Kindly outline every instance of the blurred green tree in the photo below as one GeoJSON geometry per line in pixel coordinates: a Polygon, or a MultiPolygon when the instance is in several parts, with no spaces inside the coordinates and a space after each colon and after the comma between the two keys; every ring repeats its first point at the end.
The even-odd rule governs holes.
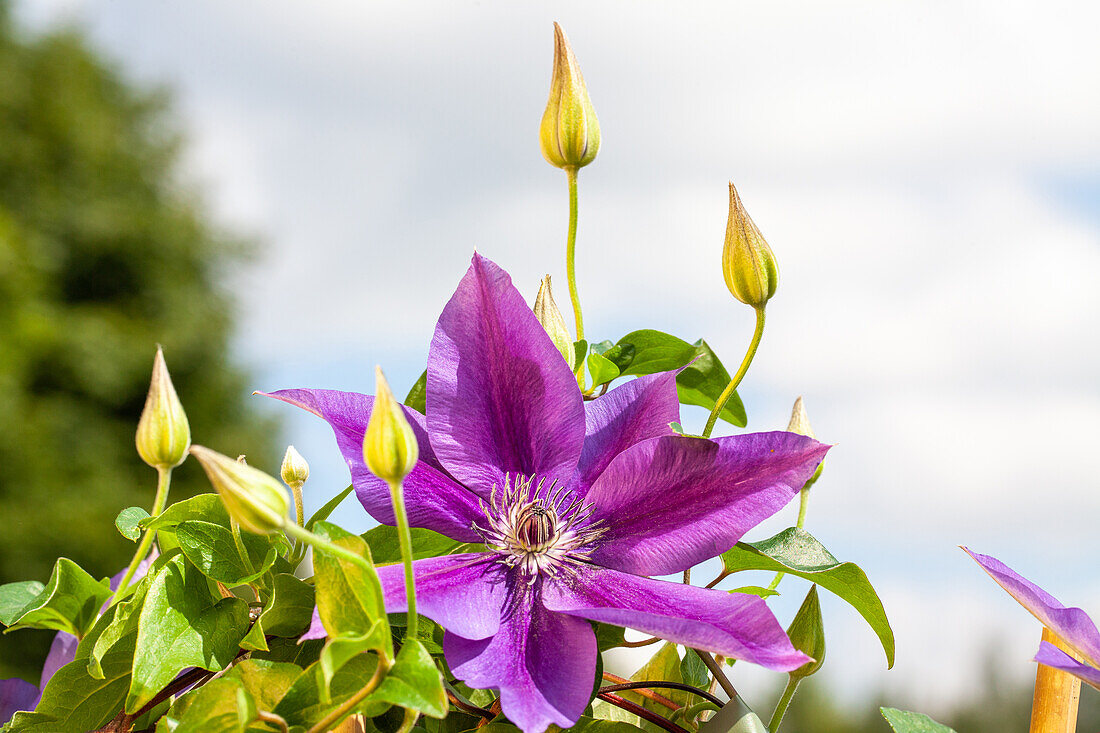
{"type": "MultiPolygon", "coordinates": [[[[272,420],[245,407],[251,383],[229,355],[233,302],[224,278],[249,255],[248,244],[216,227],[202,201],[180,176],[181,136],[165,91],[137,89],[75,29],[30,35],[15,25],[7,1],[0,0],[0,291],[0,517],[0,583],[28,579],[46,580],[55,557],[68,556],[97,576],[113,574],[125,565],[135,548],[111,527],[118,510],[131,505],[150,507],[156,474],[138,459],[133,437],[147,387],[156,343],[163,344],[170,371],[190,419],[194,440],[229,453],[247,453],[254,465],[276,466],[272,420]]],[[[0,677],[23,676],[35,682],[52,634],[24,631],[0,637],[0,677]]],[[[174,474],[173,499],[210,489],[190,460],[174,474]]]]}

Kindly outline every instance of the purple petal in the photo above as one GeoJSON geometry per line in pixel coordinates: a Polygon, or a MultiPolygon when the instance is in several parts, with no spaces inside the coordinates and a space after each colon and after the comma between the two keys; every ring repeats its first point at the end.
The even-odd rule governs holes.
{"type": "Polygon", "coordinates": [[[1079,662],[1071,656],[1051,643],[1043,641],[1034,659],[1038,663],[1067,672],[1079,678],[1095,688],[1100,689],[1100,670],[1090,665],[1079,662]]]}
{"type": "Polygon", "coordinates": [[[582,619],[549,611],[538,600],[535,591],[522,584],[517,587],[507,614],[500,621],[500,630],[490,639],[472,640],[447,632],[443,645],[446,658],[452,672],[472,687],[499,689],[503,714],[526,733],[542,733],[551,723],[568,729],[583,713],[593,690],[597,649],[591,625],[582,619]]]}
{"type": "MultiPolygon", "coordinates": [[[[469,639],[483,639],[497,633],[506,594],[503,567],[498,561],[498,556],[490,553],[470,553],[422,559],[413,563],[417,606],[418,611],[447,629],[469,639]]],[[[403,564],[395,564],[376,568],[383,590],[386,609],[389,613],[407,611],[403,564]]]]}
{"type": "Polygon", "coordinates": [[[475,253],[472,264],[439,318],[429,352],[426,389],[427,429],[439,460],[455,478],[486,497],[494,484],[503,485],[505,472],[568,482],[577,465],[584,436],[584,408],[576,378],[505,271],[475,253]]]}
{"type": "MultiPolygon", "coordinates": [[[[450,477],[438,462],[429,442],[422,415],[407,407],[403,410],[417,438],[420,454],[420,460],[403,482],[406,507],[411,526],[430,529],[461,541],[478,542],[481,538],[471,527],[472,523],[483,519],[477,497],[450,477]]],[[[334,431],[338,446],[350,470],[357,496],[369,514],[378,521],[393,526],[395,522],[388,485],[370,472],[363,459],[362,445],[374,398],[363,394],[328,390],[293,389],[263,394],[302,408],[326,420],[334,431]]]]}
{"type": "Polygon", "coordinates": [[[40,680],[40,688],[44,689],[57,670],[75,659],[75,655],[79,641],[77,637],[65,632],[58,632],[55,636],[44,664],[40,680]]]}
{"type": "Polygon", "coordinates": [[[299,637],[299,643],[306,641],[318,639],[323,639],[327,638],[328,634],[319,615],[319,610],[315,607],[313,613],[310,626],[305,633],[299,637]]]}
{"type": "Polygon", "coordinates": [[[33,711],[37,704],[40,696],[39,689],[30,683],[18,678],[0,680],[0,725],[6,724],[18,711],[33,711]]]}
{"type": "Polygon", "coordinates": [[[583,496],[595,480],[618,454],[640,441],[673,434],[669,423],[680,420],[679,405],[675,382],[677,372],[670,371],[641,377],[623,384],[598,399],[585,403],[586,433],[574,485],[577,493],[583,496]]]}
{"type": "Polygon", "coordinates": [[[593,520],[602,520],[606,533],[591,557],[598,564],[638,575],[664,575],[676,573],[728,550],[749,530],[787,504],[811,476],[829,447],[812,439],[788,432],[769,432],[706,440],[681,436],[662,437],[637,443],[616,457],[594,483],[586,498],[594,507],[593,520]]]}
{"type": "Polygon", "coordinates": [[[1080,608],[1066,607],[1039,587],[1021,576],[996,558],[970,551],[967,547],[962,547],[995,581],[1036,618],[1093,665],[1100,662],[1100,634],[1091,618],[1080,608]]]}
{"type": "Polygon", "coordinates": [[[640,577],[603,568],[581,566],[545,585],[542,602],[549,609],[592,620],[631,628],[691,647],[758,664],[772,670],[786,672],[805,664],[810,658],[794,648],[785,632],[762,599],[752,595],[705,589],[692,586],[640,577]]]}

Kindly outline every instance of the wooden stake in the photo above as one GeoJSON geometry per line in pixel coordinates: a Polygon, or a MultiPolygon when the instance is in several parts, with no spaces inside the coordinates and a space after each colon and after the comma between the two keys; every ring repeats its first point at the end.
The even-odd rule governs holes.
{"type": "MultiPolygon", "coordinates": [[[[1077,722],[1081,682],[1078,678],[1065,672],[1040,664],[1037,669],[1030,728],[1030,733],[1075,733],[1077,722]]],[[[1072,656],[1077,657],[1058,636],[1044,626],[1041,640],[1051,643],[1072,656]]]]}

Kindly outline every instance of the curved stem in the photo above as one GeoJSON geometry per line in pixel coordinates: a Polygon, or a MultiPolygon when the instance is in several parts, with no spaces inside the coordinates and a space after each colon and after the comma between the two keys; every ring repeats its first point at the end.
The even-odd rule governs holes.
{"type": "Polygon", "coordinates": [[[709,438],[717,421],[719,415],[744,377],[757,351],[762,335],[765,322],[765,307],[756,307],[756,327],[751,341],[745,356],[740,366],[728,385],[721,394],[707,421],[702,437],[709,438]]]}
{"type": "Polygon", "coordinates": [[[389,659],[381,658],[372,676],[365,686],[353,695],[341,705],[331,712],[315,725],[309,729],[307,733],[323,733],[328,731],[350,714],[360,702],[372,693],[379,685],[391,666],[389,659]]]}
{"type": "Polygon", "coordinates": [[[598,693],[597,697],[656,725],[672,733],[689,733],[686,729],[674,723],[663,717],[621,697],[612,693],[598,693]]]}
{"type": "Polygon", "coordinates": [[[629,642],[625,642],[620,646],[627,648],[636,648],[648,646],[664,640],[658,637],[651,637],[643,640],[629,642]]]}
{"type": "Polygon", "coordinates": [[[726,693],[732,701],[737,699],[738,695],[736,690],[720,666],[709,653],[701,650],[694,650],[699,656],[714,678],[726,693]]]}
{"type": "MultiPolygon", "coordinates": [[[[631,681],[613,674],[605,672],[603,678],[617,684],[600,687],[600,692],[614,692],[624,690],[634,690],[640,694],[644,694],[643,690],[662,689],[670,689],[687,692],[696,695],[713,704],[721,706],[722,701],[710,693],[685,683],[669,681],[631,681]]],[[[679,709],[683,707],[673,701],[658,695],[652,699],[672,709],[679,709]]]]}
{"type": "MultiPolygon", "coordinates": [[[[146,531],[115,593],[115,598],[120,598],[129,585],[138,567],[148,554],[156,534],[155,530],[151,531],[146,531]]],[[[172,468],[168,467],[157,467],[158,479],[157,490],[152,510],[151,517],[155,517],[162,513],[166,505],[170,484],[172,468]]]]}
{"type": "Polygon", "coordinates": [[[567,238],[566,267],[569,291],[575,318],[576,330],[576,340],[584,340],[583,320],[576,282],[575,267],[575,251],[578,210],[577,169],[573,167],[566,167],[565,171],[567,175],[569,194],[569,221],[567,238]]]}
{"type": "Polygon", "coordinates": [[[312,546],[317,550],[336,556],[353,563],[364,569],[374,571],[372,565],[363,557],[332,543],[309,531],[295,524],[288,522],[282,527],[287,533],[302,540],[312,546]]]}
{"type": "Polygon", "coordinates": [[[254,567],[243,542],[239,525],[231,516],[230,521],[231,531],[237,551],[241,558],[245,568],[251,575],[254,571],[254,567]]]}
{"type": "Polygon", "coordinates": [[[395,481],[390,484],[391,495],[398,532],[400,548],[404,567],[407,607],[407,615],[406,638],[416,638],[418,625],[418,619],[416,607],[414,570],[412,566],[413,554],[410,530],[404,501],[402,485],[400,481],[395,481]]]}
{"type": "Polygon", "coordinates": [[[404,711],[404,715],[402,723],[397,732],[398,733],[408,733],[412,729],[419,717],[419,713],[413,709],[406,708],[404,711]]]}
{"type": "Polygon", "coordinates": [[[768,730],[772,733],[777,733],[780,725],[798,686],[802,679],[790,677],[788,682],[768,724],[768,730]]]}

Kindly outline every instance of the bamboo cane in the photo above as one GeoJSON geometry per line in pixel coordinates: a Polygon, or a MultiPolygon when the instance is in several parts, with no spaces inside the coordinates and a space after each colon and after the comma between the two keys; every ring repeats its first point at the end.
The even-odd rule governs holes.
{"type": "MultiPolygon", "coordinates": [[[[1065,672],[1040,664],[1037,668],[1030,728],[1030,733],[1075,733],[1077,722],[1080,691],[1080,679],[1065,672]]],[[[1054,633],[1044,626],[1042,634],[1042,640],[1050,643],[1076,657],[1073,651],[1054,633]]]]}

